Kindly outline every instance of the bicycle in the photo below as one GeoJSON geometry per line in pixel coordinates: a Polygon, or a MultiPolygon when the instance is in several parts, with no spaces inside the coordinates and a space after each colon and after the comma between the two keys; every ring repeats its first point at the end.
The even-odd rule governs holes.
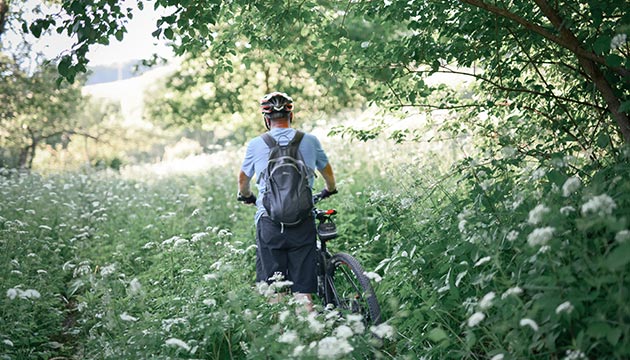
{"type": "MultiPolygon", "coordinates": [[[[342,312],[348,312],[362,315],[365,323],[373,325],[381,324],[381,310],[373,288],[361,265],[358,260],[349,254],[341,252],[331,255],[327,248],[327,242],[337,237],[336,226],[332,217],[338,213],[335,209],[325,210],[314,208],[313,212],[317,222],[317,234],[319,240],[317,248],[318,255],[317,270],[318,287],[317,294],[325,307],[331,305],[342,312]]],[[[313,196],[314,204],[320,201],[322,197],[321,193],[313,196]]]]}

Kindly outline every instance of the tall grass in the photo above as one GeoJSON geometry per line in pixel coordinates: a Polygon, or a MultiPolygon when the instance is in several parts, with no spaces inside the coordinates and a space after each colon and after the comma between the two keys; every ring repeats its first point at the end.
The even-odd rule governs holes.
{"type": "Polygon", "coordinates": [[[333,251],[348,251],[360,259],[367,271],[378,273],[374,283],[387,322],[379,328],[367,328],[356,318],[341,318],[328,309],[309,316],[300,312],[301,306],[288,297],[273,305],[266,297],[278,290],[254,285],[254,209],[235,202],[235,176],[243,149],[203,158],[199,173],[168,173],[148,167],[126,169],[121,173],[62,174],[45,177],[2,170],[0,178],[0,279],[1,289],[0,357],[8,359],[47,359],[53,357],[84,359],[287,359],[383,358],[406,359],[537,359],[628,358],[630,329],[628,290],[630,172],[625,158],[591,178],[579,178],[565,162],[552,162],[531,168],[498,167],[479,159],[468,159],[445,171],[442,157],[413,144],[391,147],[380,141],[351,144],[352,152],[339,140],[339,145],[326,144],[338,175],[340,194],[321,205],[338,208],[338,227],[342,236],[330,244],[333,251]]]}

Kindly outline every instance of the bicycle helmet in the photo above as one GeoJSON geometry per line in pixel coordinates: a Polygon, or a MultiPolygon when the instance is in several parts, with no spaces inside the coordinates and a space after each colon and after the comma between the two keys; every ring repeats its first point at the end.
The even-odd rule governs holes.
{"type": "Polygon", "coordinates": [[[289,113],[293,110],[293,99],[285,93],[279,92],[273,92],[264,96],[261,100],[260,104],[261,108],[261,112],[265,115],[271,115],[271,118],[281,117],[289,113]],[[281,116],[272,116],[277,113],[281,116]]]}

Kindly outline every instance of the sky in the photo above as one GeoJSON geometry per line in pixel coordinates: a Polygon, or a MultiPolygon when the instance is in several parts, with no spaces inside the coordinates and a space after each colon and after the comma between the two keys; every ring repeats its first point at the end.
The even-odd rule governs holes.
{"type": "MultiPolygon", "coordinates": [[[[151,34],[156,28],[156,22],[161,13],[154,11],[152,3],[146,2],[142,12],[137,8],[136,1],[124,0],[123,8],[130,7],[134,9],[134,17],[127,24],[127,32],[121,42],[112,37],[109,45],[92,45],[88,54],[89,66],[110,65],[129,61],[149,58],[154,53],[166,57],[170,57],[172,53],[164,41],[153,38],[151,34]]],[[[28,37],[33,46],[34,51],[43,53],[46,58],[54,58],[71,48],[73,40],[65,35],[59,35],[53,30],[52,34],[44,35],[39,39],[28,37]]],[[[9,31],[6,35],[7,44],[14,44],[18,42],[22,35],[9,31]]],[[[28,0],[25,5],[27,9],[41,4],[41,1],[28,0]]]]}

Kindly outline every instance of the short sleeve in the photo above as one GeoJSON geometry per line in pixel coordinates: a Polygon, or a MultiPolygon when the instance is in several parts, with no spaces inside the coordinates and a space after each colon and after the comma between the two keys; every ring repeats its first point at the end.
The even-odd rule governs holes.
{"type": "Polygon", "coordinates": [[[313,142],[315,146],[315,163],[316,167],[318,170],[322,170],[327,165],[329,161],[327,156],[321,145],[320,140],[315,137],[313,137],[314,141],[313,142]]]}
{"type": "Polygon", "coordinates": [[[245,175],[251,178],[254,176],[255,170],[255,157],[254,144],[253,146],[254,141],[250,141],[248,145],[241,169],[245,175]]]}

